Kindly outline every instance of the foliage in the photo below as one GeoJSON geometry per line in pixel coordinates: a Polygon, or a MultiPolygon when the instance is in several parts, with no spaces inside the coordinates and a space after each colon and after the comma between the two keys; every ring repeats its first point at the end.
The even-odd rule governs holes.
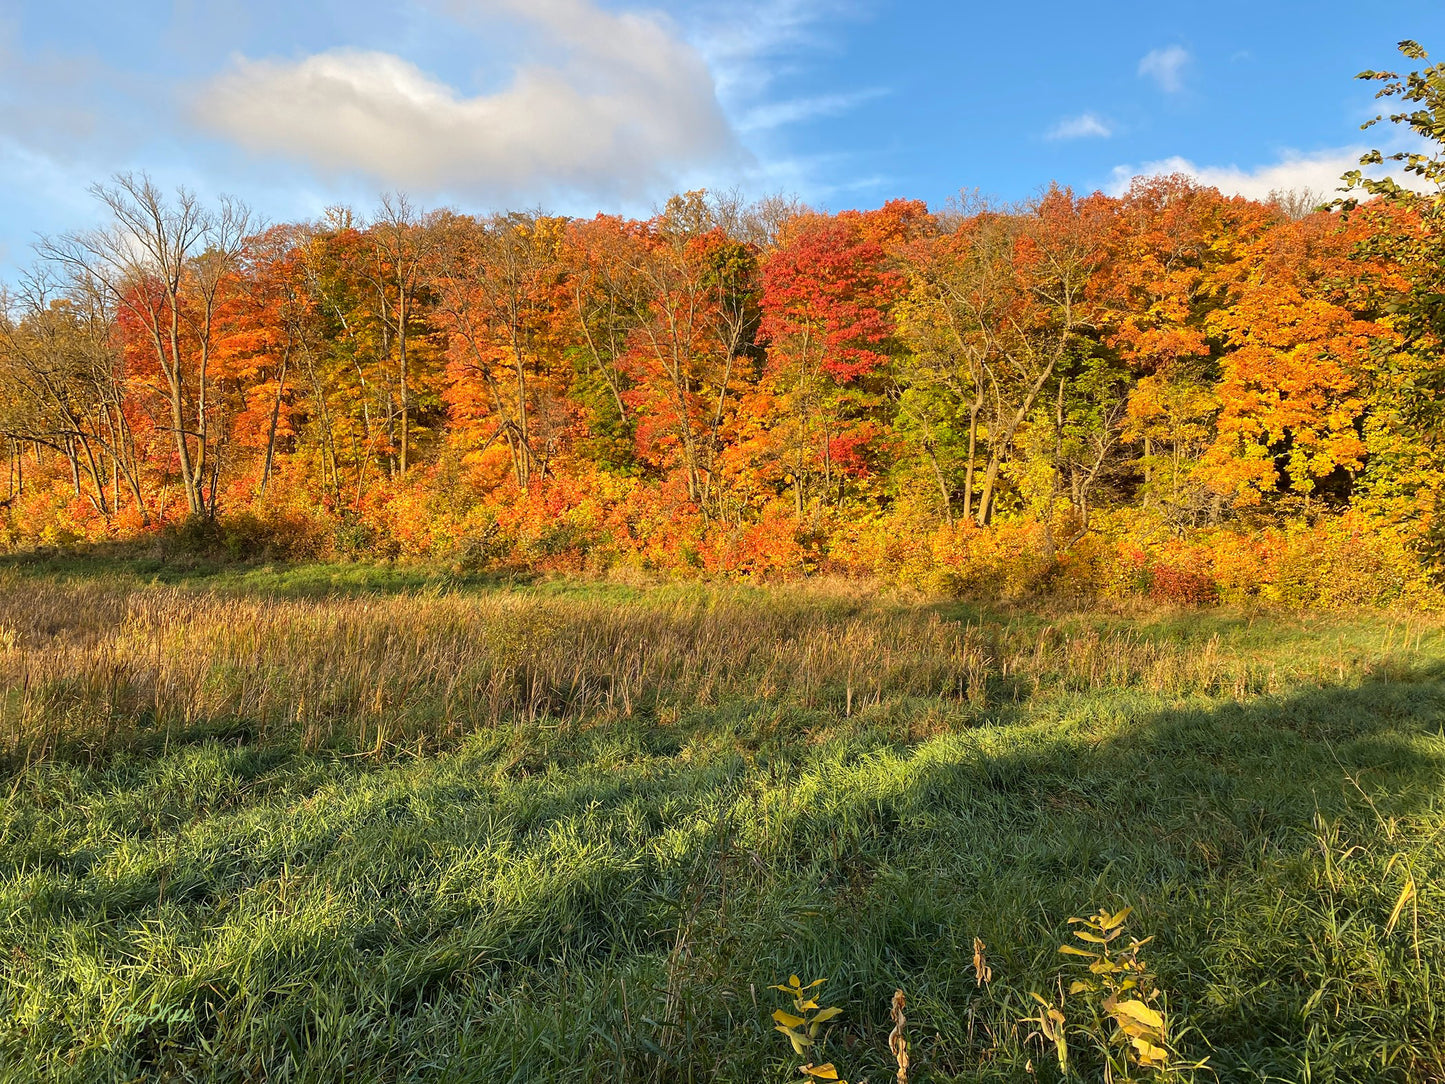
{"type": "MultiPolygon", "coordinates": [[[[1398,111],[1373,118],[1361,126],[1367,129],[1386,120],[1410,131],[1412,149],[1386,154],[1377,149],[1366,152],[1345,179],[1366,202],[1353,193],[1338,204],[1367,225],[1356,255],[1360,263],[1374,272],[1363,281],[1367,298],[1387,319],[1394,336],[1374,350],[1369,373],[1380,394],[1388,396],[1392,409],[1368,420],[1365,429],[1378,468],[1369,482],[1369,497],[1398,516],[1417,520],[1420,547],[1437,565],[1445,556],[1445,540],[1436,479],[1445,459],[1440,433],[1445,432],[1445,389],[1439,357],[1445,326],[1445,202],[1439,183],[1445,176],[1445,66],[1436,63],[1408,73],[1366,70],[1357,78],[1382,84],[1376,98],[1399,104],[1398,111]],[[1404,177],[1378,176],[1372,168],[1388,162],[1399,163],[1404,177]]],[[[1412,62],[1425,62],[1428,53],[1415,41],[1399,42],[1401,56],[1412,62]]]]}
{"type": "MultiPolygon", "coordinates": [[[[988,599],[1144,597],[1170,606],[1252,601],[1298,605],[1430,603],[1445,469],[1440,443],[1440,202],[1394,180],[1350,174],[1367,200],[1312,210],[1227,196],[1182,177],[1140,178],[1117,197],[1049,187],[1024,204],[931,210],[916,200],[830,214],[772,200],[753,207],[700,191],[678,195],[647,220],[421,211],[393,195],[365,219],[346,209],[249,234],[245,208],[163,193],[145,177],[123,177],[95,192],[133,243],[92,231],[45,244],[41,263],[0,304],[0,444],[7,454],[0,545],[13,548],[166,537],[189,516],[216,522],[231,554],[431,560],[465,569],[700,574],[772,580],[841,571],[988,599]]],[[[1439,143],[1442,78],[1432,67],[1406,76],[1365,72],[1410,107],[1390,118],[1439,143]]],[[[1428,182],[1442,169],[1438,154],[1366,155],[1428,182]]]]}
{"type": "MultiPolygon", "coordinates": [[[[1155,978],[1140,957],[1140,950],[1154,938],[1131,938],[1123,949],[1114,943],[1122,936],[1124,923],[1134,908],[1128,906],[1116,912],[1101,911],[1087,918],[1070,918],[1069,923],[1077,927],[1072,935],[1084,945],[1063,944],[1058,951],[1078,959],[1090,974],[1070,982],[1066,993],[1082,1005],[1086,1018],[1081,1027],[1099,1048],[1106,1065],[1105,1079],[1130,1079],[1131,1067],[1166,1072],[1177,1066],[1170,1048],[1169,1024],[1160,1008],[1161,994],[1155,978]]],[[[1061,1066],[1066,1062],[1065,1046],[1059,1046],[1061,1066]]],[[[1060,1032],[1065,1024],[1061,1017],[1055,1021],[1060,1032]]]]}
{"type": "Polygon", "coordinates": [[[826,980],[816,979],[804,986],[797,975],[791,975],[785,985],[777,984],[768,987],[781,992],[792,999],[792,1009],[777,1009],[772,1014],[776,1030],[784,1035],[796,1055],[809,1057],[809,1061],[799,1068],[806,1078],[827,1081],[840,1081],[839,1076],[833,1063],[813,1064],[812,1058],[825,1041],[827,1030],[824,1025],[842,1014],[842,1008],[819,1005],[821,987],[826,980]]]}

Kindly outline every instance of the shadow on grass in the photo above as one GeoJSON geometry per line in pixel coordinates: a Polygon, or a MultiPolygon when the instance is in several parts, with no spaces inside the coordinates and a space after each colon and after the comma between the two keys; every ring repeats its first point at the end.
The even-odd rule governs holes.
{"type": "Polygon", "coordinates": [[[0,555],[0,574],[7,571],[26,578],[67,582],[98,582],[139,587],[156,584],[282,597],[310,598],[397,594],[435,589],[486,590],[522,587],[537,583],[536,575],[524,572],[460,571],[438,564],[379,561],[331,562],[299,560],[267,560],[203,553],[169,552],[154,542],[98,544],[0,555]]]}
{"type": "MultiPolygon", "coordinates": [[[[788,973],[829,977],[829,996],[849,1010],[833,1055],[854,1075],[886,1074],[887,997],[901,986],[915,1007],[917,1067],[939,1079],[1011,1079],[1042,1054],[1019,1025],[1029,990],[1053,988],[1068,916],[1131,903],[1176,1019],[1199,1029],[1190,1046],[1225,1080],[1319,1078],[1424,1081],[1441,1065],[1437,970],[1414,966],[1409,936],[1383,931],[1399,887],[1391,856],[1408,853],[1421,871],[1441,867],[1439,790],[1445,767],[1445,675],[1434,667],[1348,688],[1308,689],[1240,704],[1201,700],[1169,708],[1131,693],[1078,695],[908,744],[880,711],[796,733],[766,709],[713,728],[704,709],[680,725],[520,726],[476,735],[448,757],[380,765],[203,745],[150,763],[32,769],[17,784],[6,810],[3,905],[12,918],[0,964],[10,1007],[29,1005],[23,1027],[0,1025],[0,1051],[64,1080],[172,1073],[205,1080],[235,1079],[260,1066],[266,1079],[782,1080],[765,987],[788,973]],[[986,942],[996,979],[979,987],[971,968],[974,937],[986,942]],[[85,988],[75,976],[125,972],[125,985],[85,988]]],[[[1422,899],[1423,954],[1441,959],[1439,903],[1422,899]]]]}

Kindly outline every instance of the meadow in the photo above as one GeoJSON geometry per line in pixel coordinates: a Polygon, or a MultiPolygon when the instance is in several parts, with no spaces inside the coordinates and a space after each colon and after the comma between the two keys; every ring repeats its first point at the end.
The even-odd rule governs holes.
{"type": "Polygon", "coordinates": [[[1240,1081],[1445,1080],[1445,903],[1436,883],[1445,860],[1445,620],[1416,614],[1144,609],[1092,613],[1005,611],[837,580],[785,586],[505,581],[416,565],[180,566],[134,560],[5,559],[0,585],[0,1079],[19,1081],[791,1081],[801,1064],[769,1015],[793,1003],[770,985],[824,977],[821,1003],[842,1009],[809,1056],[852,1080],[891,1081],[889,998],[906,992],[911,1081],[1061,1080],[1055,1044],[1040,1035],[1038,995],[1064,1015],[1071,1077],[1100,1080],[1114,1025],[1074,982],[1070,918],[1127,908],[1174,1052],[1164,1071],[1116,1064],[1112,1078],[1240,1081]]]}

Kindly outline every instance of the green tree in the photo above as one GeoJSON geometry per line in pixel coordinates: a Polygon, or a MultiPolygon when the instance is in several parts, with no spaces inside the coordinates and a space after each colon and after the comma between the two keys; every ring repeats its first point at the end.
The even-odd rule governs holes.
{"type": "MultiPolygon", "coordinates": [[[[1421,524],[1430,554],[1437,562],[1445,556],[1445,506],[1440,495],[1445,474],[1445,368],[1440,359],[1445,336],[1445,64],[1436,63],[1402,75],[1394,71],[1363,71],[1358,78],[1383,84],[1375,97],[1398,107],[1364,123],[1367,129],[1386,121],[1410,132],[1413,150],[1369,150],[1343,179],[1353,194],[1337,202],[1347,213],[1368,216],[1375,224],[1357,250],[1357,258],[1375,264],[1367,276],[1377,306],[1397,338],[1377,344],[1372,365],[1372,409],[1365,428],[1370,458],[1362,493],[1378,507],[1421,524]],[[1388,163],[1397,163],[1404,178],[1369,175],[1388,163]],[[1361,195],[1375,198],[1362,204],[1361,195]]],[[[1429,56],[1417,42],[1405,39],[1397,48],[1407,60],[1424,63],[1429,56]]]]}

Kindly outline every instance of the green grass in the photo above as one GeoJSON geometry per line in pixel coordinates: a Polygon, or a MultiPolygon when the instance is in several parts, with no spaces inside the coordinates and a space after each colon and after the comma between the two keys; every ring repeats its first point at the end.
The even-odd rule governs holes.
{"type": "MultiPolygon", "coordinates": [[[[846,1009],[823,1054],[851,1079],[890,1080],[888,998],[907,991],[915,1081],[1057,1080],[1053,1057],[1029,1036],[1030,990],[1056,997],[1069,916],[1130,904],[1181,1048],[1224,1081],[1436,1081],[1445,1077],[1445,901],[1437,885],[1445,857],[1445,644],[1440,627],[1384,617],[991,615],[953,604],[830,592],[396,582],[368,570],[278,567],[169,582],[40,567],[5,572],[14,655],[123,642],[138,607],[160,592],[181,632],[220,596],[283,595],[269,610],[218,610],[226,620],[302,621],[305,607],[340,608],[358,581],[397,598],[384,621],[436,616],[439,637],[474,637],[454,607],[517,607],[550,631],[535,650],[551,654],[607,611],[627,630],[655,614],[659,642],[764,610],[777,638],[735,661],[739,678],[700,673],[680,646],[674,668],[643,669],[635,710],[565,707],[443,729],[440,687],[396,692],[385,709],[408,737],[372,746],[368,731],[308,743],[301,725],[216,739],[216,712],[242,702],[218,694],[152,742],[143,719],[106,744],[57,742],[11,760],[0,796],[0,1076],[11,1081],[795,1081],[797,1063],[767,1017],[785,1001],[766,987],[789,976],[827,977],[826,1000],[846,1009]],[[918,637],[917,670],[892,659],[872,694],[848,701],[833,661],[804,652],[788,664],[799,684],[764,687],[765,661],[801,639],[871,635],[866,653],[918,637]],[[986,678],[970,693],[935,677],[953,630],[972,624],[987,638],[986,678]],[[1086,677],[1129,643],[1133,660],[1117,679],[1086,677]],[[972,971],[974,937],[985,942],[994,980],[979,986],[972,971]],[[1419,896],[1385,929],[1408,874],[1419,896]],[[685,679],[708,692],[670,698],[664,685],[685,679]],[[64,624],[79,598],[91,616],[64,624]]],[[[203,656],[196,681],[239,682],[232,655],[203,656]]],[[[137,714],[146,676],[139,662],[113,679],[133,692],[110,700],[137,714]]],[[[79,734],[97,700],[44,699],[79,734]]],[[[1081,1079],[1100,1079],[1084,1038],[1074,1038],[1081,1079]]],[[[377,688],[397,679],[378,653],[377,688]]]]}
{"type": "Polygon", "coordinates": [[[322,598],[339,595],[395,594],[401,592],[446,589],[476,589],[491,586],[521,587],[529,577],[459,572],[434,564],[360,561],[348,563],[239,561],[203,555],[173,556],[134,553],[135,547],[114,546],[87,552],[47,551],[0,556],[0,572],[57,583],[102,582],[118,587],[173,586],[224,592],[305,598],[322,598]]]}

